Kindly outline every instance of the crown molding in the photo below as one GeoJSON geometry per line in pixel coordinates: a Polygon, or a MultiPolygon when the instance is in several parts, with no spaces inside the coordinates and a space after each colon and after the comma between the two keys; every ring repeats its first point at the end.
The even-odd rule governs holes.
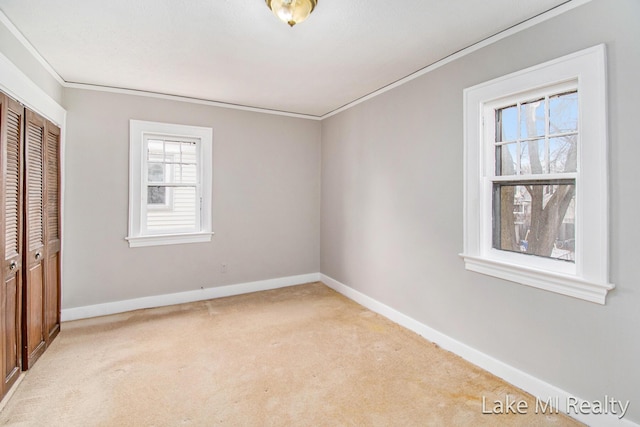
{"type": "Polygon", "coordinates": [[[239,110],[297,118],[320,121],[333,116],[422,76],[443,66],[512,35],[588,3],[593,0],[567,0],[566,2],[536,16],[495,34],[455,52],[400,79],[377,90],[352,101],[336,109],[319,116],[229,103],[205,99],[147,91],[65,81],[40,54],[0,9],[0,20],[50,75],[65,88],[72,88],[150,97],[239,110]]]}
{"type": "Polygon", "coordinates": [[[0,21],[9,31],[47,72],[60,84],[64,86],[65,82],[62,78],[35,48],[9,19],[1,9],[0,12],[0,21]]]}
{"type": "Polygon", "coordinates": [[[459,50],[429,65],[424,67],[405,77],[387,85],[373,92],[321,116],[321,119],[325,119],[344,111],[402,85],[463,57],[510,36],[522,31],[588,3],[593,0],[567,0],[566,2],[559,5],[534,17],[514,25],[509,28],[492,35],[480,41],[459,50]]]}
{"type": "Polygon", "coordinates": [[[80,83],[66,82],[62,85],[66,88],[79,89],[130,95],[139,96],[197,104],[259,113],[284,116],[318,121],[322,119],[320,116],[316,116],[298,113],[248,106],[204,99],[149,91],[131,89],[80,83]]]}

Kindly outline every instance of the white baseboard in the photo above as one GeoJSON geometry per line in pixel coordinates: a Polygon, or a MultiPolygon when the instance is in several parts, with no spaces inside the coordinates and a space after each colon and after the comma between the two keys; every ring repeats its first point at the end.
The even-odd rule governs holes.
{"type": "Polygon", "coordinates": [[[309,274],[264,280],[196,290],[171,294],[167,294],[86,306],[64,309],[61,313],[61,321],[68,321],[101,316],[125,312],[140,309],[158,307],[217,298],[273,289],[317,281],[321,279],[318,272],[309,274]]]}
{"type": "Polygon", "coordinates": [[[579,407],[583,400],[566,391],[554,386],[509,365],[427,326],[408,316],[324,274],[320,274],[320,280],[326,285],[350,299],[437,344],[444,349],[448,350],[529,393],[545,402],[551,398],[558,398],[559,411],[591,426],[639,427],[639,425],[626,419],[619,419],[614,415],[610,414],[604,415],[573,413],[577,411],[567,411],[567,405],[568,399],[576,399],[579,407]]]}

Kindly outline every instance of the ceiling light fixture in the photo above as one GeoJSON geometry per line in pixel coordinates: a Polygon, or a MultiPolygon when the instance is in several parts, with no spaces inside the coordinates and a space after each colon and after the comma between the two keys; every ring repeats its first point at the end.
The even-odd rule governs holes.
{"type": "Polygon", "coordinates": [[[266,0],[267,5],[278,18],[292,27],[296,24],[305,20],[313,11],[317,4],[317,0],[266,0]]]}

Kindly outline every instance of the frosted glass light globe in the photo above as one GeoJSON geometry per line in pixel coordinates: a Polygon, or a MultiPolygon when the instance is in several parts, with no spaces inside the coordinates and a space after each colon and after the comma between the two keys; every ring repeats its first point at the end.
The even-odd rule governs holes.
{"type": "Polygon", "coordinates": [[[266,4],[278,18],[292,27],[296,24],[305,20],[311,13],[317,5],[317,0],[266,0],[266,4]]]}

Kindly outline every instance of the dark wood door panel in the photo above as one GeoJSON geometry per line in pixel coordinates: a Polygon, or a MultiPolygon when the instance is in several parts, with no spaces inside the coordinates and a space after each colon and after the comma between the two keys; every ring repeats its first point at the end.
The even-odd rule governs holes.
{"type": "Polygon", "coordinates": [[[42,263],[37,263],[28,270],[25,289],[26,329],[26,359],[24,362],[28,370],[44,350],[45,341],[43,311],[44,313],[44,299],[43,272],[42,263]]]}
{"type": "Polygon", "coordinates": [[[46,347],[45,320],[45,268],[43,264],[46,258],[45,249],[45,208],[44,204],[45,192],[45,165],[44,161],[45,139],[45,119],[27,109],[26,113],[25,138],[24,208],[25,212],[24,238],[26,247],[24,253],[24,267],[26,272],[23,287],[24,312],[23,317],[23,366],[28,370],[46,347]]]}
{"type": "Polygon", "coordinates": [[[60,327],[61,287],[60,282],[60,251],[61,247],[60,228],[60,129],[52,123],[47,121],[45,127],[46,138],[44,142],[45,188],[44,206],[46,254],[45,299],[45,326],[47,345],[58,334],[60,327]]]}
{"type": "Polygon", "coordinates": [[[21,281],[18,273],[5,282],[3,296],[4,302],[3,306],[5,309],[3,317],[4,327],[3,333],[4,339],[4,390],[8,391],[18,378],[20,374],[22,365],[21,362],[20,339],[21,331],[21,281]]]}
{"type": "Polygon", "coordinates": [[[54,339],[60,329],[60,291],[59,287],[60,279],[60,261],[59,252],[55,252],[47,258],[46,266],[45,317],[45,330],[47,333],[46,340],[49,342],[54,339]]]}
{"type": "Polygon", "coordinates": [[[0,211],[0,254],[2,278],[0,289],[0,348],[2,380],[0,384],[0,398],[5,395],[18,378],[22,369],[22,326],[23,224],[23,168],[24,126],[24,107],[0,92],[0,156],[2,172],[0,179],[0,198],[3,207],[0,211]]]}

